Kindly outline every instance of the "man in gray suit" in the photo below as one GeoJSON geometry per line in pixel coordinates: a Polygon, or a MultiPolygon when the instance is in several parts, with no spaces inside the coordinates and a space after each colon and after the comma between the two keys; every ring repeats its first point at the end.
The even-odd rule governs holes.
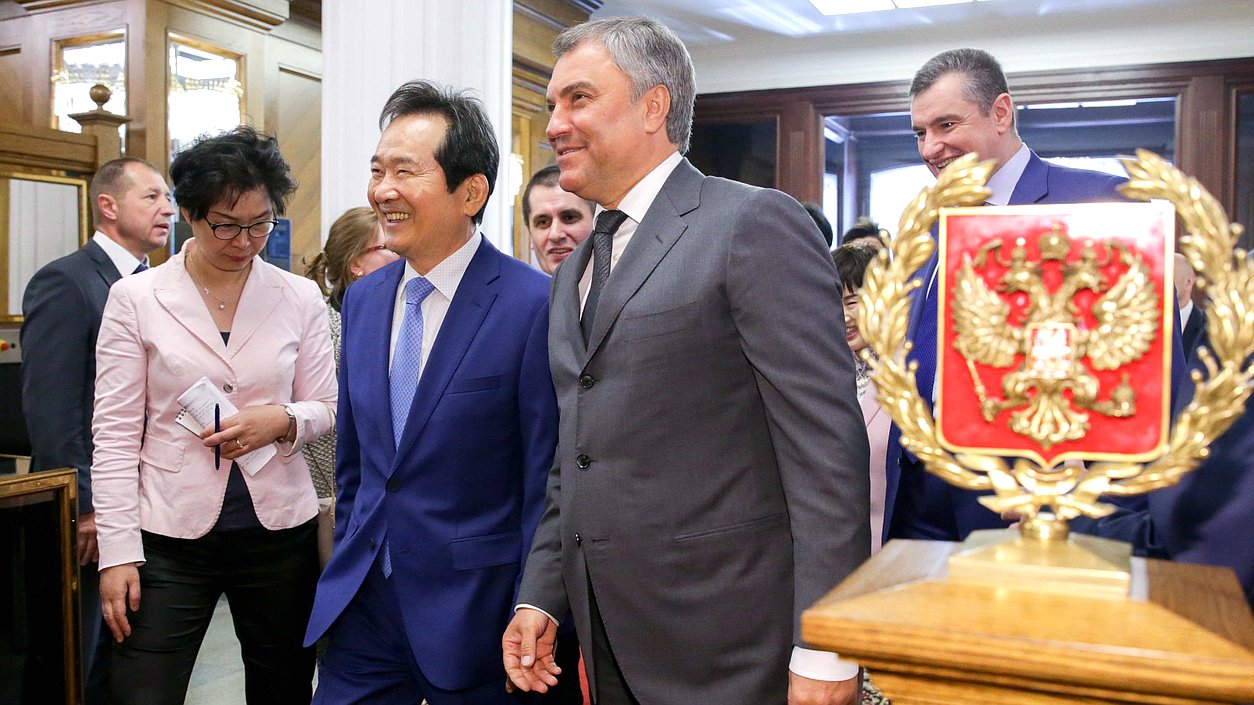
{"type": "Polygon", "coordinates": [[[674,33],[652,19],[615,17],[566,30],[555,42],[556,64],[547,94],[552,113],[547,132],[561,170],[560,187],[598,204],[595,231],[556,272],[551,296],[550,361],[560,409],[559,441],[544,512],[521,583],[516,614],[502,640],[506,668],[516,688],[544,691],[566,675],[552,664],[556,619],[572,610],[597,703],[822,703],[851,702],[858,688],[857,666],[803,647],[798,628],[800,613],[861,563],[870,553],[868,451],[855,392],[852,356],[843,338],[840,287],[821,235],[803,208],[787,195],[703,175],[682,158],[690,135],[695,84],[689,55],[674,33]]]}

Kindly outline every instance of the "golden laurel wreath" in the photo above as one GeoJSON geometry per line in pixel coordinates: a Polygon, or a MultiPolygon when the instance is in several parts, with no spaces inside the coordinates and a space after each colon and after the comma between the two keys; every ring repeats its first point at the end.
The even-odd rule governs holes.
{"type": "Polygon", "coordinates": [[[1254,264],[1235,246],[1244,229],[1229,222],[1217,201],[1197,182],[1147,150],[1138,150],[1135,158],[1121,159],[1131,179],[1119,188],[1128,197],[1142,200],[1163,199],[1172,203],[1187,232],[1180,239],[1180,249],[1198,274],[1198,285],[1207,291],[1208,334],[1213,355],[1204,348],[1198,353],[1207,373],[1193,371],[1194,400],[1175,419],[1165,452],[1149,464],[1110,462],[1043,467],[1025,458],[1016,459],[1012,468],[1000,457],[969,454],[954,455],[941,446],[931,409],[916,391],[916,362],[907,362],[911,344],[906,339],[913,291],[922,284],[912,276],[932,257],[937,245],[930,232],[942,207],[982,205],[990,195],[984,184],[996,165],[992,160],[979,163],[974,153],[961,158],[942,171],[935,185],[922,191],[901,216],[898,234],[889,244],[892,255],[883,250],[868,268],[859,300],[858,325],[864,339],[879,357],[868,356],[882,405],[900,429],[902,442],[931,472],[959,488],[994,491],[979,501],[995,512],[1017,512],[1031,528],[1043,506],[1053,510],[1039,521],[1061,524],[1043,535],[1065,535],[1065,521],[1081,515],[1099,518],[1115,508],[1097,501],[1100,495],[1135,495],[1173,485],[1207,456],[1209,443],[1224,433],[1241,413],[1251,389],[1254,366],[1247,362],[1254,353],[1254,264]]]}

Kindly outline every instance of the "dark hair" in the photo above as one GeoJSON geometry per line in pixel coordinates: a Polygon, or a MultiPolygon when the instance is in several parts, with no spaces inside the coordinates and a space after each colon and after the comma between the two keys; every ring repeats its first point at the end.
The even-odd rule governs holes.
{"type": "Polygon", "coordinates": [[[848,244],[861,239],[870,238],[879,239],[881,230],[877,223],[864,216],[857,219],[852,227],[845,231],[841,239],[841,245],[848,244]]]}
{"type": "Polygon", "coordinates": [[[314,281],[337,309],[348,286],[356,279],[350,269],[351,262],[369,247],[378,226],[378,220],[374,210],[368,207],[356,207],[346,211],[331,225],[324,248],[311,261],[306,263],[306,277],[314,281]]]}
{"type": "Polygon", "coordinates": [[[631,82],[631,102],[638,102],[646,92],[659,85],[664,85],[669,92],[671,104],[666,122],[668,140],[683,154],[688,151],[691,133],[696,89],[694,68],[686,47],[674,32],[656,19],[644,17],[614,17],[587,22],[567,28],[558,35],[553,44],[553,54],[559,59],[567,52],[586,42],[602,45],[631,82]]]}
{"type": "Polygon", "coordinates": [[[965,78],[963,92],[966,99],[977,105],[983,115],[988,115],[996,98],[1003,93],[1009,93],[1006,77],[998,61],[988,52],[972,48],[962,48],[945,51],[929,59],[914,75],[909,91],[911,98],[926,90],[946,75],[960,72],[965,78]]]}
{"type": "Polygon", "coordinates": [[[814,221],[816,225],[822,234],[829,248],[833,243],[834,233],[830,223],[822,209],[819,205],[812,203],[804,203],[803,207],[814,221]]]}
{"type": "Polygon", "coordinates": [[[214,206],[224,201],[234,204],[243,194],[264,188],[277,216],[285,214],[287,200],[297,187],[289,165],[280,153],[277,139],[259,132],[250,126],[241,125],[227,132],[214,136],[202,136],[191,146],[176,156],[170,169],[176,203],[194,220],[203,220],[214,206]]]}
{"type": "MultiPolygon", "coordinates": [[[[522,202],[522,209],[525,227],[530,231],[530,217],[533,208],[529,200],[533,187],[540,186],[560,189],[559,179],[561,170],[555,165],[549,165],[536,172],[529,181],[523,193],[522,202]]],[[[580,199],[586,204],[590,212],[595,212],[595,205],[592,201],[585,199],[580,199]]]]}
{"type": "MultiPolygon", "coordinates": [[[[435,151],[434,158],[444,172],[447,190],[451,193],[469,177],[480,173],[486,178],[489,199],[494,189],[499,163],[499,150],[491,123],[481,102],[466,91],[458,91],[423,80],[414,80],[401,85],[388,99],[380,114],[379,125],[382,130],[395,119],[412,115],[441,115],[446,119],[448,126],[442,143],[435,151]]],[[[485,198],[484,206],[472,217],[475,223],[481,223],[487,203],[485,198]]]]}
{"type": "Polygon", "coordinates": [[[854,245],[844,244],[833,251],[832,255],[842,287],[847,292],[851,292],[863,286],[865,273],[869,264],[878,254],[880,250],[862,245],[854,245]]]}
{"type": "Polygon", "coordinates": [[[160,175],[160,171],[152,164],[142,159],[135,157],[121,157],[109,161],[99,167],[93,176],[89,190],[89,196],[93,217],[93,221],[97,226],[103,219],[103,214],[100,210],[97,197],[102,194],[108,194],[116,198],[120,197],[130,186],[130,178],[126,169],[131,165],[137,165],[145,167],[160,175]]]}

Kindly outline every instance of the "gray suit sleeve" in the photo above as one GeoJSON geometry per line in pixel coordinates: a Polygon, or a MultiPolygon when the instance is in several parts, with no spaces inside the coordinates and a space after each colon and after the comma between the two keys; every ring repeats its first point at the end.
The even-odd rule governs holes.
{"type": "Polygon", "coordinates": [[[869,449],[856,392],[852,355],[845,340],[839,285],[832,260],[814,223],[796,201],[777,191],[758,191],[741,203],[731,229],[727,269],[728,295],[744,352],[754,371],[767,414],[769,429],[790,519],[794,556],[794,641],[800,645],[799,615],[869,557],[869,449]]]}

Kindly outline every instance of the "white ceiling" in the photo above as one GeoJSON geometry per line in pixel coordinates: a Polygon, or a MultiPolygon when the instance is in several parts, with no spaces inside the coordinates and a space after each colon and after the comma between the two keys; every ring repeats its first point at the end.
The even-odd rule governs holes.
{"type": "Polygon", "coordinates": [[[862,34],[888,30],[928,27],[1020,18],[1027,20],[1049,16],[1074,15],[1110,10],[1141,7],[1148,11],[1156,6],[1205,5],[1213,0],[992,0],[954,5],[830,16],[821,15],[808,0],[605,0],[603,7],[594,14],[595,18],[631,15],[642,15],[657,18],[674,30],[687,45],[696,46],[773,37],[806,37],[837,34],[862,34]]]}

